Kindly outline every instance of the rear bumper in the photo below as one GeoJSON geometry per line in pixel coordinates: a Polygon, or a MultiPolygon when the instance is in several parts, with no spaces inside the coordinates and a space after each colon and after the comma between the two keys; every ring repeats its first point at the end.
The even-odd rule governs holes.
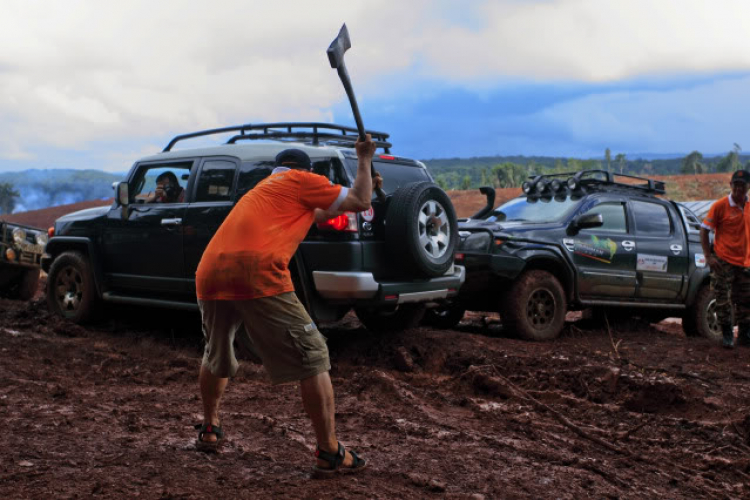
{"type": "Polygon", "coordinates": [[[465,270],[463,266],[454,266],[446,275],[431,279],[407,281],[376,281],[372,273],[364,272],[313,271],[313,279],[316,290],[321,297],[334,301],[377,303],[418,303],[435,301],[445,299],[455,295],[465,280],[465,270]]]}

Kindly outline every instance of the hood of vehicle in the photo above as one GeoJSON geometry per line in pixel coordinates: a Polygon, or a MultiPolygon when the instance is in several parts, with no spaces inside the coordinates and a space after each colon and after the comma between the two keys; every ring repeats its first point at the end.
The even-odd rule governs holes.
{"type": "Polygon", "coordinates": [[[57,219],[56,222],[68,222],[80,220],[88,220],[102,216],[106,214],[110,210],[110,206],[102,206],[98,207],[90,208],[70,213],[62,216],[57,219]]]}
{"type": "Polygon", "coordinates": [[[524,235],[530,236],[539,231],[547,231],[557,229],[564,228],[565,224],[559,222],[551,223],[532,223],[520,221],[514,221],[494,222],[482,220],[473,220],[469,219],[464,221],[459,222],[458,227],[459,231],[466,231],[489,230],[495,233],[510,234],[520,237],[524,235]]]}

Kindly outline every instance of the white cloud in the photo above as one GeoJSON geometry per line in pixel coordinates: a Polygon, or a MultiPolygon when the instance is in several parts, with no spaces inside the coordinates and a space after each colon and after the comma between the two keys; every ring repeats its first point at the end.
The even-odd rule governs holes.
{"type": "Polygon", "coordinates": [[[139,144],[174,133],[251,121],[331,120],[333,106],[345,99],[339,80],[328,64],[324,50],[346,20],[354,43],[346,62],[361,102],[404,90],[412,78],[440,79],[473,89],[496,86],[505,78],[551,80],[610,81],[637,75],[750,70],[750,38],[737,22],[750,18],[750,3],[730,0],[660,0],[473,1],[383,0],[377,3],[345,0],[258,2],[243,0],[218,0],[211,2],[132,0],[126,2],[83,0],[4,0],[0,28],[0,118],[0,159],[33,158],[40,145],[82,151],[100,142],[131,139],[139,144]]]}

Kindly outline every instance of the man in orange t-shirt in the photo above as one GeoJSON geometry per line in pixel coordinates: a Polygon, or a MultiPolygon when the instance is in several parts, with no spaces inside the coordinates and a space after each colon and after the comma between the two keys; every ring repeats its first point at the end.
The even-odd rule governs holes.
{"type": "Polygon", "coordinates": [[[738,343],[742,345],[750,345],[750,275],[748,274],[750,266],[750,204],[747,197],[750,180],[750,172],[742,169],[733,173],[730,183],[731,189],[730,195],[715,202],[711,207],[701,227],[701,242],[704,254],[711,271],[711,285],[716,297],[716,312],[723,336],[723,346],[731,349],[734,345],[734,337],[732,319],[732,302],[736,305],[736,317],[738,325],[738,343]],[[710,245],[709,236],[710,230],[715,232],[713,253],[710,245]]]}
{"type": "Polygon", "coordinates": [[[215,234],[204,252],[196,273],[196,287],[206,343],[199,378],[204,411],[204,424],[195,427],[200,428],[196,448],[206,451],[216,451],[223,439],[223,431],[219,425],[219,404],[229,378],[236,373],[238,366],[233,349],[234,335],[249,336],[274,384],[299,381],[303,405],[312,422],[317,442],[315,473],[322,475],[365,468],[365,460],[348,451],[337,441],[335,433],[333,389],[329,375],[330,363],[325,340],[296,296],[288,265],[297,248],[314,222],[321,222],[346,211],[362,211],[370,209],[373,187],[382,185],[381,177],[371,178],[371,163],[376,147],[368,134],[366,141],[357,141],[358,172],[352,189],[331,184],[327,178],[310,172],[311,160],[303,150],[295,149],[283,150],[276,158],[277,168],[238,202],[215,234]]]}

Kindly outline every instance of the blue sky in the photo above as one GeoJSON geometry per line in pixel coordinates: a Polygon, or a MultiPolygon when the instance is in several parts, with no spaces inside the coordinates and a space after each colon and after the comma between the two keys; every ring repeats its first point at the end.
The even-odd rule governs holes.
{"type": "Polygon", "coordinates": [[[606,147],[614,154],[685,154],[697,149],[706,155],[726,153],[736,143],[750,151],[750,36],[742,23],[750,17],[749,2],[725,0],[609,0],[379,1],[256,2],[247,0],[185,1],[4,1],[0,36],[0,171],[34,168],[88,168],[125,172],[138,157],[159,151],[171,136],[188,131],[252,122],[321,121],[354,125],[337,73],[329,67],[324,51],[344,21],[349,26],[353,47],[345,56],[366,127],[391,133],[395,153],[422,159],[498,155],[602,157],[606,147]]]}

